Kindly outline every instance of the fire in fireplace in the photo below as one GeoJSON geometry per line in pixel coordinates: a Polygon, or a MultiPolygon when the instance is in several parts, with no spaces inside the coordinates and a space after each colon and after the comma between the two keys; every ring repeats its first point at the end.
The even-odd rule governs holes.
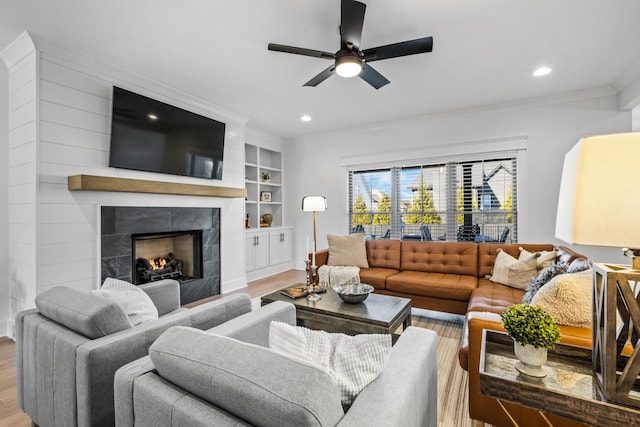
{"type": "Polygon", "coordinates": [[[132,240],[135,280],[136,284],[146,283],[168,278],[183,281],[202,278],[202,230],[191,230],[187,231],[132,235],[132,240]]]}

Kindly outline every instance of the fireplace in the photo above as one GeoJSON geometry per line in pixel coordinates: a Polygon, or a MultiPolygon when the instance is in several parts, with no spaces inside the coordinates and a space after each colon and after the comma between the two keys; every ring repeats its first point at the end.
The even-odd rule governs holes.
{"type": "Polygon", "coordinates": [[[170,277],[180,282],[181,303],[185,304],[215,295],[220,294],[220,208],[168,207],[135,207],[101,206],[101,280],[112,277],[138,284],[170,277]],[[181,264],[178,269],[163,267],[156,272],[146,271],[147,279],[140,280],[138,273],[138,258],[144,258],[150,262],[181,264]]]}
{"type": "Polygon", "coordinates": [[[132,234],[132,254],[134,283],[139,284],[157,281],[164,279],[174,279],[180,281],[198,279],[202,277],[202,230],[192,230],[191,231],[136,234],[132,234]]]}

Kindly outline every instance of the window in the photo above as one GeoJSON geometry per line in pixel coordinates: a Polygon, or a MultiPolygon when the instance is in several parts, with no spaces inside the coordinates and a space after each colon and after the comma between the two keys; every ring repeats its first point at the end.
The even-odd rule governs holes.
{"type": "Polygon", "coordinates": [[[416,240],[511,242],[517,242],[516,171],[516,161],[515,156],[488,160],[469,160],[411,166],[397,166],[380,169],[349,172],[350,225],[352,233],[363,233],[369,238],[396,238],[416,240]]]}

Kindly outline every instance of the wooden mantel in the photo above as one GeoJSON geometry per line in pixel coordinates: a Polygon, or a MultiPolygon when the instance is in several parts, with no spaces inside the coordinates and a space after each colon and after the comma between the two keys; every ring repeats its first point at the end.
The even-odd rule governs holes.
{"type": "Polygon", "coordinates": [[[154,181],[111,177],[87,175],[74,175],[68,177],[68,189],[75,191],[100,191],[123,192],[145,193],[200,196],[215,197],[238,198],[245,198],[247,189],[239,188],[179,183],[160,181],[154,181]]]}

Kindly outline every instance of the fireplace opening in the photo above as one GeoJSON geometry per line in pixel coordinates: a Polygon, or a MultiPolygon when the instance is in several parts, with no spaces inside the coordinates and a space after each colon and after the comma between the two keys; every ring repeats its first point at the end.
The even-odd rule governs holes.
{"type": "Polygon", "coordinates": [[[190,230],[186,231],[140,234],[133,234],[132,239],[134,283],[141,284],[164,279],[174,279],[182,282],[202,278],[202,230],[190,230]]]}

